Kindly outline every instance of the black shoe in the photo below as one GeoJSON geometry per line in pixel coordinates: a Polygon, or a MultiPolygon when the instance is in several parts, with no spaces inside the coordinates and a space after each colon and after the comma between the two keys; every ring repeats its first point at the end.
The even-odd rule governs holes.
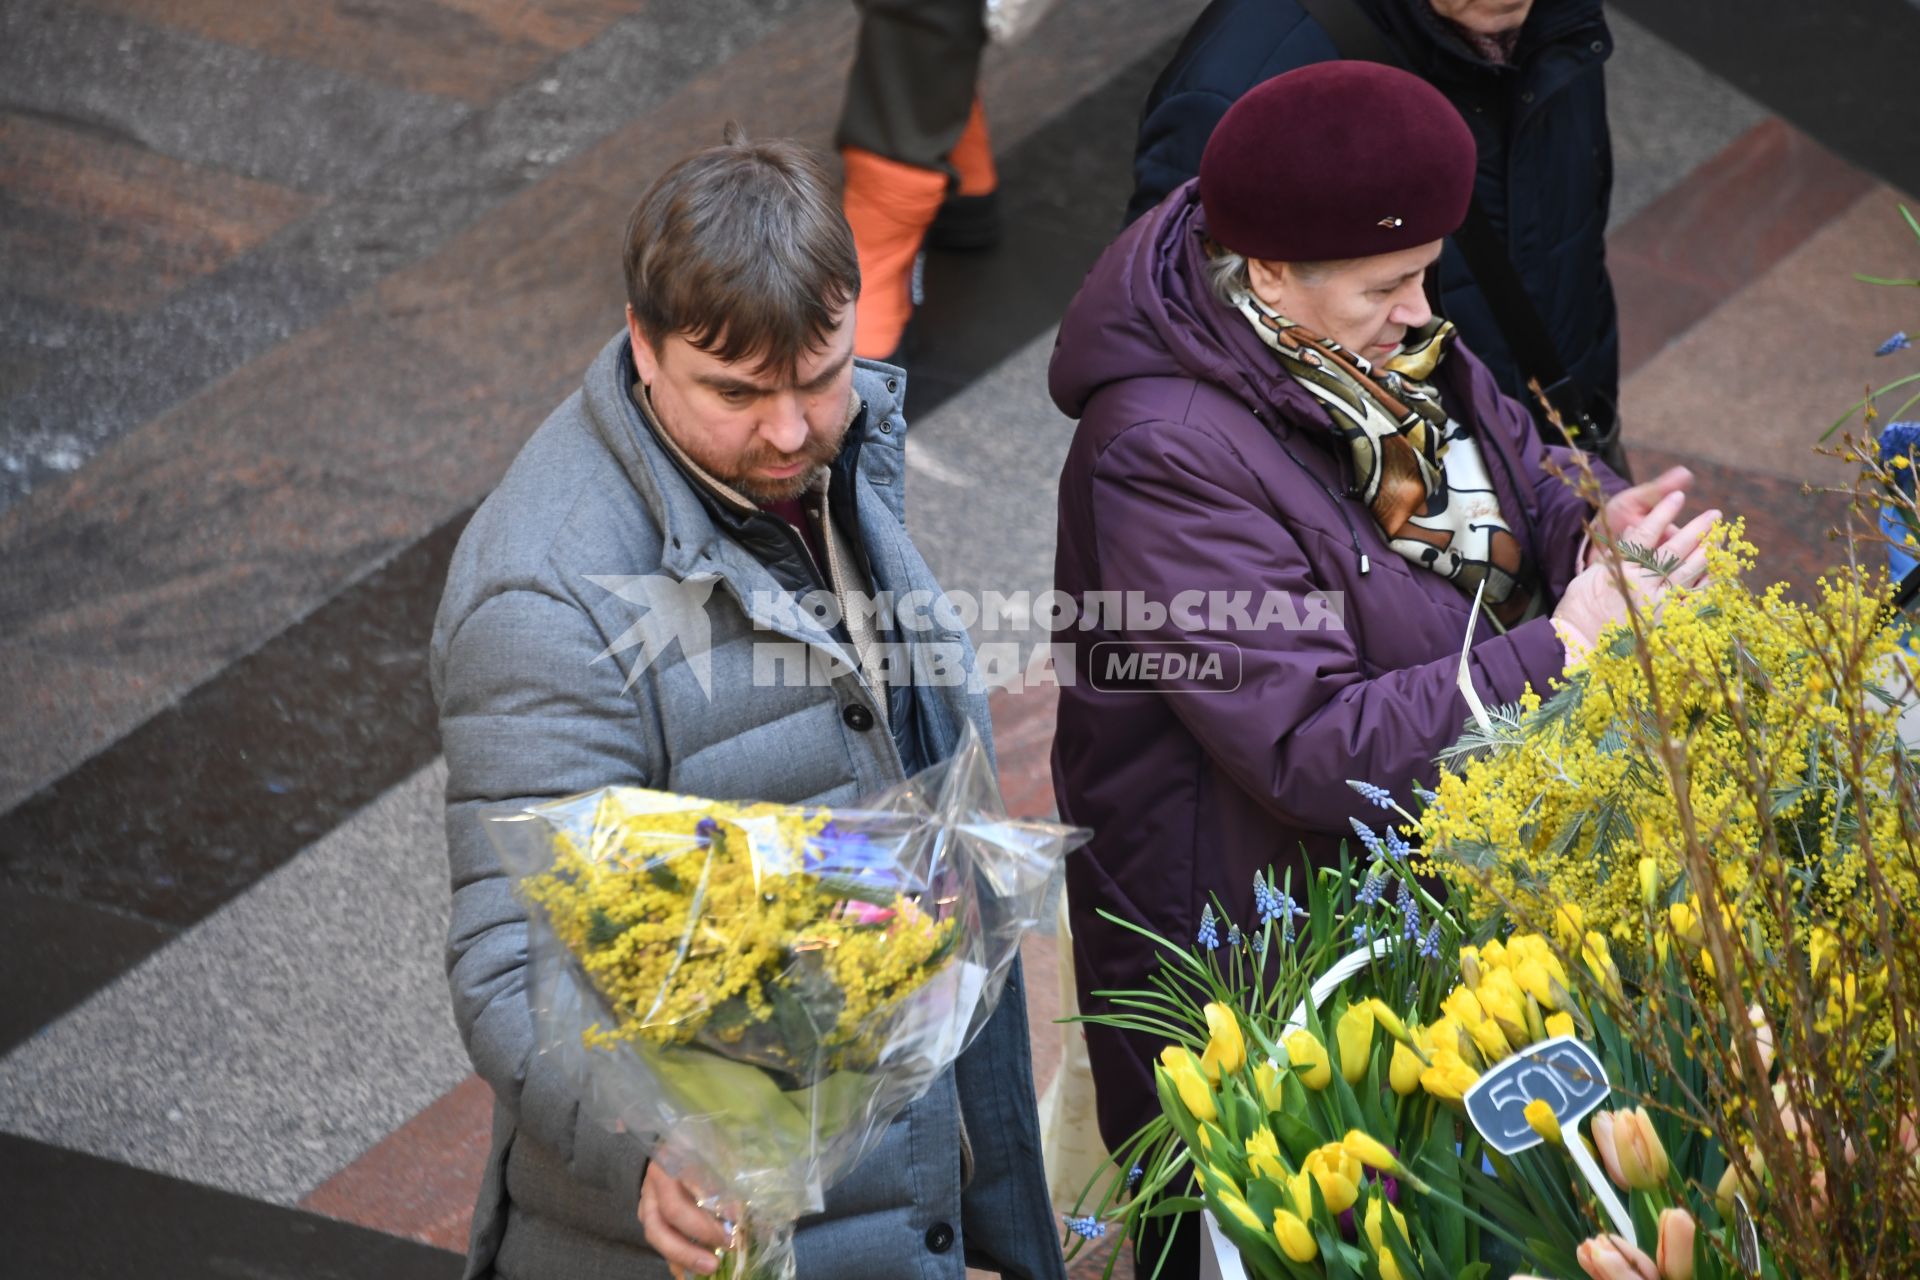
{"type": "Polygon", "coordinates": [[[925,244],[933,249],[966,251],[983,250],[994,246],[1000,241],[1001,227],[998,194],[997,190],[974,196],[951,195],[942,204],[926,235],[925,244]]]}

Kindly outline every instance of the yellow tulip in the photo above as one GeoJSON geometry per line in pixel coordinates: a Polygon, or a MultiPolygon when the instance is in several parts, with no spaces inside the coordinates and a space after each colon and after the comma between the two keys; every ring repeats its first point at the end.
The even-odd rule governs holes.
{"type": "Polygon", "coordinates": [[[1365,1079],[1369,1064],[1374,1025],[1374,1017],[1369,1006],[1363,1003],[1350,1006],[1341,1016],[1336,1025],[1336,1037],[1340,1052],[1342,1074],[1349,1085],[1358,1085],[1365,1079]]]}
{"type": "Polygon", "coordinates": [[[1270,1129],[1261,1127],[1246,1139],[1246,1153],[1249,1165],[1257,1174],[1283,1183],[1290,1173],[1281,1160],[1277,1140],[1270,1129]]]}
{"type": "Polygon", "coordinates": [[[1364,1214],[1363,1224],[1365,1233],[1377,1256],[1382,1280],[1406,1280],[1385,1238],[1384,1217],[1390,1213],[1402,1239],[1408,1238],[1405,1217],[1381,1195],[1370,1199],[1364,1214]]]}
{"type": "Polygon", "coordinates": [[[1545,1020],[1546,1029],[1549,1037],[1569,1036],[1575,1034],[1575,1023],[1571,1014],[1563,1012],[1547,1016],[1545,1020]]]}
{"type": "Polygon", "coordinates": [[[1703,944],[1704,936],[1702,925],[1695,907],[1689,903],[1675,903],[1670,905],[1668,913],[1670,926],[1675,935],[1692,947],[1698,947],[1703,944]]]}
{"type": "Polygon", "coordinates": [[[1269,1112],[1280,1110],[1283,1104],[1282,1078],[1280,1068],[1270,1060],[1255,1066],[1254,1073],[1255,1084],[1262,1106],[1269,1112]]]}
{"type": "Polygon", "coordinates": [[[1526,1033],[1524,1003],[1525,996],[1511,972],[1502,968],[1486,975],[1475,994],[1486,1014],[1500,1024],[1510,1040],[1525,1043],[1526,1033]]]}
{"type": "Polygon", "coordinates": [[[1563,1142],[1563,1136],[1556,1116],[1550,1104],[1544,1100],[1537,1098],[1528,1102],[1524,1109],[1524,1115],[1529,1125],[1539,1136],[1550,1144],[1559,1145],[1563,1142]]]}
{"type": "Polygon", "coordinates": [[[1244,1039],[1236,1016],[1226,1005],[1210,1001],[1203,1010],[1209,1029],[1209,1041],[1202,1059],[1202,1065],[1210,1079],[1218,1081],[1222,1073],[1237,1073],[1244,1065],[1246,1060],[1244,1039]]]}
{"type": "Polygon", "coordinates": [[[1530,958],[1513,967],[1511,971],[1516,983],[1522,991],[1545,1009],[1556,1009],[1558,1005],[1548,967],[1536,959],[1530,958]]]}
{"type": "Polygon", "coordinates": [[[1469,988],[1477,986],[1483,975],[1480,949],[1473,946],[1463,946],[1460,950],[1460,967],[1463,979],[1469,988]]]}
{"type": "Polygon", "coordinates": [[[1409,1096],[1419,1089],[1420,1075],[1426,1065],[1409,1045],[1396,1042],[1389,1065],[1389,1083],[1394,1092],[1402,1097],[1409,1096]]]}
{"type": "Polygon", "coordinates": [[[1554,924],[1556,938],[1567,948],[1572,948],[1585,932],[1584,910],[1576,903],[1565,903],[1556,910],[1554,924]]]}
{"type": "Polygon", "coordinates": [[[1361,1164],[1338,1143],[1328,1143],[1310,1153],[1303,1163],[1303,1170],[1313,1177],[1328,1212],[1337,1215],[1351,1208],[1357,1200],[1363,1173],[1361,1164]]]}
{"type": "Polygon", "coordinates": [[[1413,1043],[1410,1031],[1396,1012],[1383,1001],[1376,997],[1367,1002],[1376,1022],[1393,1039],[1403,1044],[1413,1043]]]}
{"type": "Polygon", "coordinates": [[[1252,1231],[1265,1234],[1265,1226],[1240,1194],[1228,1185],[1216,1185],[1209,1188],[1213,1198],[1235,1219],[1252,1231]]]}
{"type": "Polygon", "coordinates": [[[1284,1209],[1277,1209],[1274,1216],[1273,1233],[1282,1251],[1291,1261],[1302,1264],[1313,1261],[1318,1256],[1318,1246],[1311,1232],[1300,1217],[1284,1209]]]}
{"type": "Polygon", "coordinates": [[[1312,1189],[1314,1184],[1311,1175],[1302,1169],[1286,1180],[1286,1187],[1296,1214],[1304,1220],[1310,1220],[1314,1212],[1312,1189]]]}
{"type": "Polygon", "coordinates": [[[1284,1043],[1292,1067],[1306,1087],[1317,1092],[1326,1088],[1331,1082],[1332,1072],[1327,1050],[1320,1040],[1305,1028],[1297,1028],[1286,1035],[1284,1043]]]}
{"type": "Polygon", "coordinates": [[[1441,1010],[1463,1026],[1470,1026],[1484,1019],[1484,1012],[1473,991],[1464,986],[1455,986],[1441,1002],[1441,1010]]]}
{"type": "Polygon", "coordinates": [[[1503,967],[1507,964],[1506,946],[1498,939],[1492,939],[1480,947],[1480,961],[1484,969],[1503,967]]]}
{"type": "Polygon", "coordinates": [[[1638,865],[1639,886],[1643,903],[1650,911],[1656,903],[1659,889],[1659,877],[1657,860],[1649,855],[1640,859],[1638,865]]]}
{"type": "Polygon", "coordinates": [[[1168,1045],[1161,1053],[1161,1064],[1186,1109],[1195,1121],[1205,1122],[1218,1120],[1218,1111],[1212,1087],[1198,1061],[1191,1052],[1180,1046],[1168,1045]]]}
{"type": "MultiPolygon", "coordinates": [[[[1467,1029],[1467,1033],[1485,1060],[1489,1065],[1502,1060],[1511,1053],[1511,1044],[1499,1024],[1489,1018],[1467,1029]]],[[[1523,1035],[1522,1043],[1527,1039],[1523,1035]]]]}
{"type": "Polygon", "coordinates": [[[1433,1055],[1434,1063],[1421,1073],[1421,1086],[1431,1095],[1445,1101],[1458,1102],[1479,1078],[1479,1074],[1456,1054],[1437,1050],[1433,1055]]]}
{"type": "Polygon", "coordinates": [[[1401,1163],[1391,1150],[1372,1136],[1359,1129],[1349,1129],[1343,1138],[1341,1145],[1345,1152],[1366,1167],[1387,1172],[1395,1172],[1401,1167],[1401,1163]]]}

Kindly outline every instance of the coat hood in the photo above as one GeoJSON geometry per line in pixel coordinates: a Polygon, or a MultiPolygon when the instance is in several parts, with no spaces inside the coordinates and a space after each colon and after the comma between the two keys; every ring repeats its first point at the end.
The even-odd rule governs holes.
{"type": "Polygon", "coordinates": [[[1049,394],[1063,413],[1078,420],[1095,394],[1111,383],[1154,377],[1184,377],[1212,384],[1245,403],[1258,419],[1268,417],[1270,408],[1298,402],[1304,411],[1313,413],[1305,393],[1284,373],[1243,318],[1214,295],[1207,281],[1206,228],[1195,181],[1189,181],[1127,229],[1097,260],[1063,318],[1049,370],[1049,394]]]}

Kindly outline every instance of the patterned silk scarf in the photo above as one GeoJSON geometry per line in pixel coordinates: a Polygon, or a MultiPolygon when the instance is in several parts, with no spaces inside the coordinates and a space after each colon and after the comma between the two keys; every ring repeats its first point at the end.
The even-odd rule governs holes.
{"type": "Polygon", "coordinates": [[[1524,619],[1531,605],[1530,574],[1521,546],[1504,517],[1479,447],[1466,426],[1450,418],[1429,381],[1455,337],[1452,323],[1437,320],[1409,333],[1400,351],[1378,366],[1273,312],[1247,291],[1234,300],[1264,342],[1276,352],[1287,372],[1330,408],[1333,426],[1350,451],[1361,494],[1392,548],[1406,559],[1452,581],[1470,596],[1485,582],[1485,607],[1503,629],[1524,619]]]}

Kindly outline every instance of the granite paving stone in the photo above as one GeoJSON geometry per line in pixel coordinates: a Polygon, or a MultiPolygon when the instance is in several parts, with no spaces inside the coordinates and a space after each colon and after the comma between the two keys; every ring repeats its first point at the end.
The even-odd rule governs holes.
{"type": "MultiPolygon", "coordinates": [[[[544,74],[479,111],[455,103],[433,131],[422,128],[400,153],[361,153],[359,181],[255,251],[179,291],[167,304],[114,323],[95,324],[63,336],[60,351],[22,393],[0,402],[0,512],[43,483],[55,482],[110,441],[315,322],[392,270],[426,255],[508,196],[545,177],[556,164],[652,107],[683,83],[779,28],[797,11],[839,12],[832,0],[663,0],[547,66],[544,74]]],[[[43,44],[95,36],[49,20],[37,33],[43,44]]],[[[47,0],[0,12],[0,23],[27,24],[29,15],[58,7],[47,0]]],[[[84,64],[62,73],[83,84],[87,75],[110,73],[84,64]]],[[[7,28],[0,25],[0,84],[6,80],[6,47],[7,28]]],[[[197,45],[190,37],[151,32],[142,38],[197,45]]],[[[15,327],[5,296],[0,296],[0,330],[15,327]]],[[[73,22],[119,22],[97,14],[73,22]]],[[[307,79],[333,75],[308,68],[307,79]]]]}
{"type": "Polygon", "coordinates": [[[436,763],[412,777],[273,875],[0,1061],[0,1130],[289,1206],[466,1077],[470,1068],[452,1020],[443,963],[448,894],[443,823],[444,768],[436,763]]]}
{"type": "Polygon", "coordinates": [[[1845,465],[1812,452],[1818,437],[1866,387],[1889,381],[1898,369],[1871,353],[1893,330],[1913,327],[1912,292],[1855,283],[1853,272],[1909,277],[1920,263],[1920,244],[1898,214],[1896,205],[1915,201],[1878,186],[1655,357],[1622,386],[1622,413],[1627,443],[1670,449],[1743,471],[1763,473],[1796,482],[1834,483],[1845,475],[1845,465]]]}
{"type": "Polygon", "coordinates": [[[251,0],[243,5],[221,0],[85,0],[91,6],[144,22],[268,55],[311,63],[357,78],[482,104],[531,75],[554,57],[583,44],[615,20],[643,7],[645,0],[363,0],[251,0]]]}

